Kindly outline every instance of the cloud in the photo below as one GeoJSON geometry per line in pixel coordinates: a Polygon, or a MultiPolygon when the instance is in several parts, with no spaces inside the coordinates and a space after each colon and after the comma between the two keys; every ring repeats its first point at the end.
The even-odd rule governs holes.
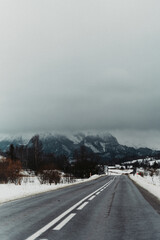
{"type": "Polygon", "coordinates": [[[1,33],[0,46],[1,57],[0,62],[0,110],[1,114],[0,123],[0,131],[5,132],[59,130],[97,129],[106,130],[120,130],[130,129],[136,131],[148,131],[153,130],[160,131],[160,121],[159,106],[160,97],[159,93],[160,83],[159,64],[160,20],[159,11],[160,3],[154,0],[130,1],[124,0],[120,1],[88,0],[77,1],[71,0],[53,1],[29,0],[23,3],[19,0],[13,1],[9,0],[0,2],[0,29],[1,33]]]}

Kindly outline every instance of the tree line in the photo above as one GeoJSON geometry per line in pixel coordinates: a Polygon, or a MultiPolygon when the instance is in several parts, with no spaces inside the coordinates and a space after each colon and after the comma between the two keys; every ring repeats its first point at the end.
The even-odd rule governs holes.
{"type": "Polygon", "coordinates": [[[10,173],[17,167],[17,173],[20,172],[20,169],[29,169],[35,172],[36,175],[39,176],[41,182],[44,183],[47,181],[50,183],[54,182],[57,183],[60,178],[58,172],[59,171],[63,172],[69,176],[72,176],[76,178],[86,178],[94,174],[100,174],[104,172],[104,166],[99,164],[100,159],[97,155],[92,152],[89,152],[87,148],[83,145],[78,149],[73,152],[72,160],[67,157],[68,156],[62,155],[57,156],[53,153],[45,153],[43,150],[43,145],[38,135],[35,135],[31,140],[28,145],[21,145],[15,146],[11,144],[8,150],[5,155],[6,155],[6,160],[0,162],[0,181],[4,180],[4,182],[10,181],[11,177],[4,177],[2,173],[6,172],[6,176],[11,175],[10,173]]]}

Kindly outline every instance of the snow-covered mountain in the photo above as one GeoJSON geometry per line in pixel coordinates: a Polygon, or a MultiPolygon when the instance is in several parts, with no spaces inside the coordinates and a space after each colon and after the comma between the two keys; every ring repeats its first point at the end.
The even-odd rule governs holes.
{"type": "MultiPolygon", "coordinates": [[[[83,145],[90,151],[95,153],[99,155],[104,159],[108,160],[115,159],[122,159],[127,156],[128,158],[132,157],[153,156],[160,152],[156,151],[146,148],[140,148],[136,149],[132,147],[123,146],[119,143],[115,137],[108,133],[84,133],[80,132],[80,133],[61,135],[63,134],[53,134],[51,133],[39,134],[39,138],[42,143],[43,147],[43,151],[46,153],[53,153],[56,155],[61,155],[63,154],[72,158],[74,150],[79,149],[83,145]]],[[[0,140],[0,148],[2,151],[6,151],[11,143],[15,145],[15,146],[24,145],[28,148],[32,146],[32,138],[19,136],[15,136],[17,137],[4,138],[0,140]]]]}

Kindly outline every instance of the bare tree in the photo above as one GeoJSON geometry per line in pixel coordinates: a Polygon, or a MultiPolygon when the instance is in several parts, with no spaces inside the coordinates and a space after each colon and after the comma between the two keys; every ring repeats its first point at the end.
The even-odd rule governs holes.
{"type": "Polygon", "coordinates": [[[42,143],[39,138],[39,135],[35,135],[32,139],[33,148],[34,156],[34,167],[36,171],[37,171],[37,170],[42,159],[42,153],[43,147],[42,143]]]}

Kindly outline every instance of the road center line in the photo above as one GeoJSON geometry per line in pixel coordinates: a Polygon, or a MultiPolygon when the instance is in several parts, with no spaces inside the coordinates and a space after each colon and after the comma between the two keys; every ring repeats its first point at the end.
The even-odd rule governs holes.
{"type": "Polygon", "coordinates": [[[94,195],[88,199],[89,201],[93,200],[96,196],[94,195]]]}
{"type": "Polygon", "coordinates": [[[82,210],[88,203],[89,202],[85,202],[76,209],[78,210],[82,210]]]}
{"type": "Polygon", "coordinates": [[[107,187],[114,181],[115,177],[101,187],[96,190],[75,204],[67,210],[61,214],[56,218],[46,225],[40,229],[32,235],[26,239],[24,240],[34,240],[45,232],[59,221],[72,211],[76,208],[86,200],[95,194],[99,191],[104,187],[106,186],[107,187]]]}
{"type": "Polygon", "coordinates": [[[56,226],[53,230],[59,230],[71,220],[76,214],[77,213],[71,213],[69,216],[64,219],[61,223],[56,226]]]}

